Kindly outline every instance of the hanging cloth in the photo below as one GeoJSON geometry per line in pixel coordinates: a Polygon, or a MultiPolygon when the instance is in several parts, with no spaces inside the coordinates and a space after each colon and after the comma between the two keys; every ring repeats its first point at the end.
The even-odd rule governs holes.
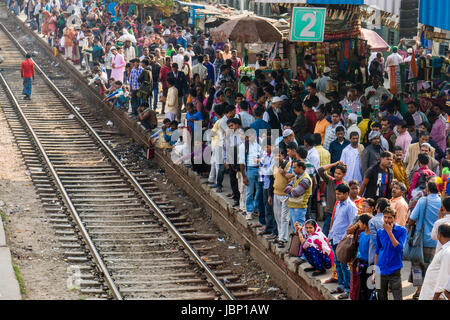
{"type": "Polygon", "coordinates": [[[389,72],[390,90],[393,95],[394,95],[397,93],[397,89],[396,70],[396,66],[390,66],[389,68],[389,72]]]}

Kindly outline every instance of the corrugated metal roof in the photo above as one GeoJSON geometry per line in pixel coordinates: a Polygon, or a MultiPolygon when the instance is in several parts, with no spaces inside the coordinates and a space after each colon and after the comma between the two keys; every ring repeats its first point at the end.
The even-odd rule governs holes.
{"type": "Polygon", "coordinates": [[[420,23],[431,26],[447,30],[450,30],[450,0],[420,0],[419,21],[420,23]]]}
{"type": "Polygon", "coordinates": [[[282,3],[305,4],[344,4],[361,5],[365,5],[373,7],[378,9],[384,11],[397,15],[399,15],[401,0],[254,0],[255,2],[266,3],[282,3]]]}

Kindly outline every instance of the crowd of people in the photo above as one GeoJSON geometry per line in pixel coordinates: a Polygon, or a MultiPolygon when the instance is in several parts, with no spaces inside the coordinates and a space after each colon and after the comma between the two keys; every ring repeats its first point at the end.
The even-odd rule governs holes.
{"type": "MultiPolygon", "coordinates": [[[[299,263],[309,261],[313,277],[333,269],[332,277],[326,282],[337,282],[338,299],[370,300],[377,291],[378,300],[387,299],[389,287],[395,299],[402,299],[401,275],[403,252],[414,230],[422,235],[422,259],[412,261],[410,281],[417,287],[414,299],[448,299],[450,271],[450,200],[446,192],[446,178],[450,172],[450,152],[447,105],[438,99],[426,110],[406,93],[393,93],[383,86],[385,73],[404,61],[395,47],[385,63],[381,54],[360,58],[361,63],[351,72],[355,85],[345,90],[324,94],[330,74],[328,66],[321,75],[310,56],[305,56],[292,80],[282,71],[264,72],[268,57],[263,53],[257,55],[254,79],[240,75],[242,63],[232,42],[215,42],[204,32],[177,25],[176,21],[139,21],[132,5],[121,4],[114,7],[99,1],[30,0],[26,3],[10,0],[8,4],[17,15],[24,10],[33,26],[68,60],[86,70],[90,85],[96,86],[112,107],[128,112],[153,133],[149,141],[152,146],[170,151],[175,163],[188,166],[207,179],[209,185],[222,194],[225,175],[229,176],[233,205],[248,219],[258,218],[258,232],[282,249],[292,245],[294,236],[299,238],[299,263]],[[342,257],[343,244],[351,238],[358,246],[350,260],[342,257]],[[81,25],[69,24],[65,12],[69,7],[80,19],[81,25]],[[158,128],[157,114],[164,114],[162,126],[158,128]],[[377,283],[375,275],[380,277],[376,292],[370,283],[377,283]],[[246,88],[239,93],[239,83],[246,88]]],[[[408,55],[422,54],[407,47],[408,55]]]]}

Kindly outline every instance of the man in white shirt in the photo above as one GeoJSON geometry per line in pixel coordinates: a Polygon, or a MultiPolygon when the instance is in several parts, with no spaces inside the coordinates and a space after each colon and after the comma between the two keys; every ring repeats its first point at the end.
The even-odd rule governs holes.
{"type": "Polygon", "coordinates": [[[419,300],[439,300],[446,288],[450,277],[450,223],[444,223],[439,226],[438,231],[438,239],[442,246],[442,248],[435,255],[426,272],[419,298],[419,300]]]}
{"type": "Polygon", "coordinates": [[[323,73],[322,77],[320,77],[317,81],[316,87],[319,92],[321,92],[325,93],[326,91],[326,85],[328,80],[332,80],[331,79],[329,76],[331,70],[329,67],[325,67],[323,73]]]}
{"type": "Polygon", "coordinates": [[[188,44],[187,47],[186,52],[185,50],[185,55],[189,56],[189,62],[192,67],[198,63],[196,58],[195,55],[195,51],[194,53],[192,44],[188,44]]]}
{"type": "Polygon", "coordinates": [[[352,180],[356,180],[361,184],[363,179],[362,178],[361,168],[360,153],[365,148],[359,143],[360,137],[357,132],[352,132],[350,135],[350,144],[343,149],[340,160],[344,162],[347,166],[347,172],[345,176],[344,175],[344,179],[347,183],[352,180]]]}
{"type": "MultiPolygon", "coordinates": [[[[410,64],[412,59],[413,51],[413,49],[412,48],[408,48],[407,51],[408,56],[404,59],[404,63],[406,63],[410,64]]],[[[411,66],[408,67],[407,80],[408,80],[413,77],[412,72],[411,66]]]]}
{"type": "Polygon", "coordinates": [[[306,160],[313,165],[315,170],[317,170],[320,166],[320,157],[316,148],[314,148],[315,144],[315,140],[313,135],[308,133],[305,137],[304,141],[304,145],[308,151],[308,154],[306,160]]]}
{"type": "Polygon", "coordinates": [[[255,121],[255,118],[251,115],[248,113],[249,107],[249,105],[247,101],[244,100],[240,102],[239,107],[239,114],[235,114],[237,115],[235,117],[240,119],[241,120],[242,128],[246,128],[251,126],[249,125],[255,121]]]}
{"type": "Polygon", "coordinates": [[[201,83],[204,83],[205,79],[206,80],[208,73],[207,69],[203,64],[203,56],[199,56],[197,57],[198,63],[193,66],[192,69],[192,75],[199,74],[201,83]]]}
{"type": "Polygon", "coordinates": [[[401,86],[400,67],[400,65],[403,61],[403,57],[399,54],[398,53],[398,47],[394,46],[393,48],[392,46],[392,54],[388,56],[386,60],[385,67],[385,71],[388,73],[390,81],[392,81],[391,67],[395,67],[395,78],[397,89],[398,90],[400,90],[401,86]]]}
{"type": "Polygon", "coordinates": [[[247,186],[246,191],[246,219],[251,221],[253,212],[257,207],[260,211],[263,207],[262,198],[262,183],[259,183],[258,179],[259,173],[259,162],[262,156],[262,149],[258,142],[255,130],[248,130],[245,139],[246,141],[239,146],[239,159],[240,169],[245,185],[247,186]]]}
{"type": "Polygon", "coordinates": [[[184,62],[184,49],[179,47],[178,54],[174,55],[173,58],[173,62],[178,64],[179,67],[183,66],[184,62]]]}
{"type": "Polygon", "coordinates": [[[33,14],[36,18],[37,25],[38,31],[38,33],[41,33],[40,15],[39,11],[41,10],[42,5],[40,0],[36,0],[36,2],[33,14]]]}
{"type": "MultiPolygon", "coordinates": [[[[438,240],[438,233],[438,229],[440,225],[446,223],[450,223],[450,197],[446,197],[443,201],[443,203],[440,210],[439,211],[438,217],[439,219],[434,223],[433,228],[431,232],[431,239],[436,240],[438,240]]],[[[436,249],[436,253],[440,250],[442,246],[440,242],[438,241],[437,242],[436,249]]]]}
{"type": "Polygon", "coordinates": [[[124,43],[123,52],[123,56],[126,63],[128,63],[133,59],[136,57],[135,49],[134,48],[130,40],[126,40],[124,43]]]}
{"type": "Polygon", "coordinates": [[[365,95],[368,100],[368,104],[372,106],[373,107],[377,104],[379,105],[384,94],[390,98],[392,98],[392,94],[384,87],[381,85],[379,80],[377,77],[373,77],[372,80],[372,86],[368,87],[365,91],[365,95]],[[378,99],[378,104],[377,102],[378,99]]]}

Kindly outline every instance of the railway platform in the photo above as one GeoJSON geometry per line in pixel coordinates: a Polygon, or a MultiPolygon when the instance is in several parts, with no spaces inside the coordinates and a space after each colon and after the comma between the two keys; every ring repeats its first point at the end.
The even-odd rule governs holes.
{"type": "MultiPolygon", "coordinates": [[[[289,256],[287,252],[288,248],[281,249],[269,242],[265,237],[258,235],[255,226],[257,222],[257,216],[252,220],[247,220],[239,211],[232,207],[232,201],[226,197],[226,194],[231,193],[231,189],[227,178],[224,179],[224,185],[223,192],[219,194],[204,183],[206,179],[203,180],[188,168],[178,166],[175,171],[185,173],[185,180],[184,184],[189,185],[203,194],[205,198],[211,199],[221,207],[218,210],[228,213],[228,216],[234,216],[233,223],[237,224],[238,230],[246,230],[244,236],[249,237],[258,241],[262,248],[265,248],[266,253],[278,258],[277,262],[280,261],[284,264],[282,267],[286,272],[297,276],[302,279],[303,284],[310,287],[324,299],[334,300],[338,298],[330,293],[338,286],[334,283],[326,285],[325,281],[331,277],[331,270],[325,274],[318,277],[312,277],[311,274],[304,271],[305,268],[310,267],[308,263],[298,264],[298,260],[289,256]]],[[[403,291],[404,299],[409,299],[416,290],[407,280],[410,268],[409,262],[404,261],[404,268],[402,269],[403,291]]],[[[134,121],[128,115],[124,114],[125,120],[134,121]]],[[[3,265],[3,254],[0,257],[0,269],[3,265]]],[[[26,17],[23,15],[18,17],[23,23],[26,17]]],[[[161,123],[164,117],[158,114],[158,119],[161,123]]],[[[143,134],[148,134],[142,127],[140,131],[143,134]]],[[[1,278],[0,280],[0,293],[1,291],[1,278]]],[[[182,187],[186,190],[189,187],[182,187]]],[[[166,155],[166,159],[171,158],[166,155]]]]}

